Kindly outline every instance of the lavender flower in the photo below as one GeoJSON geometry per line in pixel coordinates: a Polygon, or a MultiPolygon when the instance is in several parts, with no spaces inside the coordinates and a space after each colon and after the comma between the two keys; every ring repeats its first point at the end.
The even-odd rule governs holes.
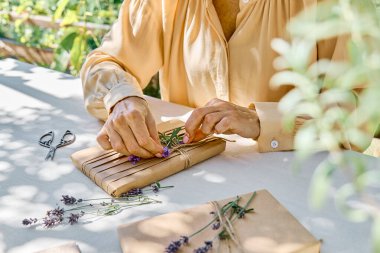
{"type": "Polygon", "coordinates": [[[140,157],[134,155],[130,155],[129,157],[128,155],[128,161],[129,161],[134,165],[138,163],[141,159],[140,157]]]}
{"type": "Polygon", "coordinates": [[[43,223],[45,228],[51,228],[59,224],[64,220],[63,216],[48,216],[43,218],[43,223]]]}
{"type": "Polygon", "coordinates": [[[220,221],[218,221],[212,225],[212,229],[214,230],[218,230],[219,229],[221,224],[220,221]]]}
{"type": "Polygon", "coordinates": [[[47,211],[47,216],[52,217],[54,216],[61,217],[65,214],[63,213],[65,212],[63,208],[58,207],[52,210],[47,211]]]}
{"type": "Polygon", "coordinates": [[[22,223],[25,227],[26,226],[33,224],[37,222],[37,218],[28,218],[30,219],[26,218],[22,221],[22,223]]]}
{"type": "Polygon", "coordinates": [[[78,200],[75,197],[67,195],[62,195],[62,197],[61,201],[66,205],[72,205],[77,203],[78,202],[82,202],[78,200]]]}
{"type": "Polygon", "coordinates": [[[203,242],[206,244],[204,246],[194,250],[194,253],[206,253],[211,249],[213,245],[212,241],[207,241],[203,242]]]}
{"type": "Polygon", "coordinates": [[[151,186],[154,193],[155,193],[159,192],[159,187],[155,184],[151,186]]]}
{"type": "Polygon", "coordinates": [[[155,182],[155,183],[151,185],[151,188],[154,193],[160,192],[159,191],[161,187],[160,183],[159,182],[155,182]]]}
{"type": "Polygon", "coordinates": [[[81,212],[76,214],[72,213],[70,215],[68,218],[69,218],[68,222],[70,225],[74,225],[74,224],[78,223],[78,219],[84,215],[85,214],[82,210],[81,212]]]}
{"type": "Polygon", "coordinates": [[[165,250],[165,253],[175,253],[179,250],[182,245],[188,244],[189,240],[189,237],[185,236],[181,236],[179,240],[175,241],[172,241],[165,250]]]}
{"type": "Polygon", "coordinates": [[[141,195],[143,194],[143,191],[139,188],[136,188],[132,189],[125,193],[121,194],[121,197],[131,197],[141,195]]]}
{"type": "Polygon", "coordinates": [[[164,150],[162,154],[162,157],[165,158],[169,157],[170,155],[170,151],[168,147],[166,146],[162,149],[164,150]]]}

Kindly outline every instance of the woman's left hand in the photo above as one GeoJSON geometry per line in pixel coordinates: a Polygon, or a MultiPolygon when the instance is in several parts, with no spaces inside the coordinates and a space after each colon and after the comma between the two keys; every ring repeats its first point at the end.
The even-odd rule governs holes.
{"type": "Polygon", "coordinates": [[[187,143],[200,140],[213,133],[224,134],[237,134],[243,137],[257,139],[260,132],[260,123],[256,111],[243,107],[218,99],[213,99],[203,107],[195,109],[185,124],[186,134],[183,141],[187,143]]]}

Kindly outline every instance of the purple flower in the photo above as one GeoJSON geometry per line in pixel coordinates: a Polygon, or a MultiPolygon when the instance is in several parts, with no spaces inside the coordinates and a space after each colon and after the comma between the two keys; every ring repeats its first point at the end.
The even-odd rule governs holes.
{"type": "Polygon", "coordinates": [[[135,188],[130,190],[126,193],[122,193],[121,196],[122,197],[131,197],[141,195],[143,194],[143,191],[139,188],[135,188]]]}
{"type": "Polygon", "coordinates": [[[47,211],[47,216],[52,217],[54,216],[61,217],[65,214],[63,213],[65,212],[63,208],[58,207],[52,210],[47,211]]]}
{"type": "Polygon", "coordinates": [[[129,161],[134,165],[138,163],[141,159],[140,157],[134,155],[130,155],[129,157],[128,155],[128,161],[129,161]]]}
{"type": "Polygon", "coordinates": [[[68,223],[71,225],[73,225],[77,223],[78,223],[78,219],[84,215],[84,213],[82,210],[81,212],[76,214],[72,213],[70,214],[68,223]]]}
{"type": "Polygon", "coordinates": [[[179,240],[173,241],[171,242],[165,250],[165,253],[175,253],[179,250],[182,245],[187,244],[188,244],[189,240],[190,239],[186,236],[181,236],[179,240]]]}
{"type": "Polygon", "coordinates": [[[164,150],[162,154],[162,157],[165,158],[169,157],[170,155],[170,151],[168,147],[166,146],[162,149],[164,150]]]}
{"type": "Polygon", "coordinates": [[[180,237],[183,244],[188,244],[189,242],[189,237],[187,236],[182,236],[180,237]]]}
{"type": "Polygon", "coordinates": [[[43,220],[44,227],[49,228],[51,228],[59,224],[64,220],[63,216],[46,216],[48,217],[44,217],[43,220]]]}
{"type": "Polygon", "coordinates": [[[212,229],[214,230],[218,230],[219,229],[221,224],[220,225],[220,221],[218,221],[212,225],[212,229]]]}
{"type": "Polygon", "coordinates": [[[151,185],[152,191],[155,193],[159,192],[159,191],[161,187],[159,182],[155,182],[155,183],[151,185]]]}
{"type": "Polygon", "coordinates": [[[26,218],[22,221],[23,226],[24,225],[25,226],[33,224],[37,222],[37,218],[28,218],[30,219],[26,218]]]}
{"type": "Polygon", "coordinates": [[[80,202],[82,201],[80,198],[80,201],[75,198],[75,197],[67,195],[62,195],[62,197],[61,201],[66,205],[72,205],[78,203],[76,202],[80,202]]]}
{"type": "Polygon", "coordinates": [[[102,206],[107,206],[109,204],[104,201],[99,204],[102,206]]]}
{"type": "Polygon", "coordinates": [[[206,244],[204,246],[194,250],[194,253],[206,253],[211,249],[213,245],[212,241],[207,241],[203,242],[206,244]]]}
{"type": "Polygon", "coordinates": [[[155,193],[159,192],[159,187],[155,184],[151,186],[154,193],[155,193]]]}

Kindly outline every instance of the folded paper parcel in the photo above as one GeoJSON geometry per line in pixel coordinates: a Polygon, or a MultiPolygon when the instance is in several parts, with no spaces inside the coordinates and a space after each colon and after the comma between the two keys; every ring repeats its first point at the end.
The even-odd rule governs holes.
{"type": "MultiPolygon", "coordinates": [[[[71,155],[71,158],[75,166],[110,195],[117,197],[126,192],[134,188],[141,188],[160,180],[170,176],[207,159],[217,155],[225,150],[225,140],[215,137],[210,137],[198,143],[191,145],[184,145],[181,147],[176,147],[174,152],[167,158],[156,158],[146,159],[134,164],[129,161],[127,156],[118,153],[112,150],[103,150],[99,147],[94,147],[81,150],[71,155]]],[[[179,127],[183,127],[184,123],[176,120],[158,124],[158,130],[162,133],[168,133],[179,127]]]]}
{"type": "MultiPolygon", "coordinates": [[[[181,246],[177,253],[193,253],[195,249],[205,244],[205,241],[213,240],[212,250],[208,251],[210,253],[214,252],[225,253],[320,253],[320,241],[317,240],[266,190],[259,190],[254,198],[247,208],[254,208],[254,212],[246,213],[243,218],[235,220],[232,224],[235,240],[228,239],[222,240],[217,239],[217,235],[223,228],[216,230],[209,228],[196,235],[189,238],[189,243],[181,246]]],[[[165,214],[133,223],[119,226],[118,231],[120,241],[123,253],[163,253],[170,243],[177,240],[182,236],[188,236],[202,228],[206,224],[210,223],[215,212],[215,204],[210,203],[201,205],[182,211],[165,214]]],[[[252,193],[241,196],[241,205],[247,203],[252,193]]],[[[221,207],[227,203],[237,198],[233,198],[217,201],[218,206],[221,207]]]]}

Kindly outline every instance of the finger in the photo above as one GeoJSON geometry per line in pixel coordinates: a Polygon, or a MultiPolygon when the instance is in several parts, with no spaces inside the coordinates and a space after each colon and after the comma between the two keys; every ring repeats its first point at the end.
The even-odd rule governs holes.
{"type": "Polygon", "coordinates": [[[216,133],[221,134],[226,134],[230,133],[231,129],[231,121],[228,117],[224,117],[221,121],[216,124],[215,128],[214,128],[216,133]]]}
{"type": "Polygon", "coordinates": [[[155,141],[159,144],[161,145],[161,143],[159,137],[157,128],[156,123],[150,112],[146,120],[146,124],[150,135],[153,139],[155,141]]]}
{"type": "Polygon", "coordinates": [[[189,143],[193,140],[195,133],[196,130],[200,127],[203,120],[204,116],[210,113],[216,112],[220,110],[218,107],[214,106],[210,106],[208,107],[204,107],[197,109],[194,110],[187,121],[186,120],[185,126],[186,132],[189,138],[189,143]]]}
{"type": "Polygon", "coordinates": [[[193,142],[197,142],[207,137],[208,135],[209,137],[209,134],[205,134],[199,129],[197,130],[196,131],[194,137],[192,141],[193,142]]]}
{"type": "Polygon", "coordinates": [[[121,137],[118,132],[114,130],[112,125],[106,128],[107,133],[109,137],[109,140],[111,144],[113,149],[117,152],[128,156],[130,153],[126,147],[121,137]]]}
{"type": "Polygon", "coordinates": [[[149,152],[153,155],[159,154],[163,152],[163,147],[154,140],[150,135],[147,124],[146,124],[144,119],[142,117],[142,120],[137,120],[130,122],[130,129],[131,129],[136,140],[139,146],[140,146],[149,152]]]}
{"type": "Polygon", "coordinates": [[[112,149],[112,146],[109,140],[109,137],[105,128],[104,126],[100,131],[97,136],[97,141],[100,146],[105,150],[109,150],[112,149]]]}
{"type": "Polygon", "coordinates": [[[137,140],[136,140],[133,132],[129,126],[125,126],[121,129],[117,129],[117,130],[121,136],[129,152],[134,155],[137,156],[144,158],[149,158],[153,156],[154,154],[151,153],[146,150],[138,144],[137,140]]]}
{"type": "Polygon", "coordinates": [[[205,115],[203,121],[202,120],[202,125],[200,129],[205,135],[209,135],[209,134],[213,133],[214,128],[217,123],[226,115],[226,112],[215,112],[213,113],[212,113],[205,115]]]}

